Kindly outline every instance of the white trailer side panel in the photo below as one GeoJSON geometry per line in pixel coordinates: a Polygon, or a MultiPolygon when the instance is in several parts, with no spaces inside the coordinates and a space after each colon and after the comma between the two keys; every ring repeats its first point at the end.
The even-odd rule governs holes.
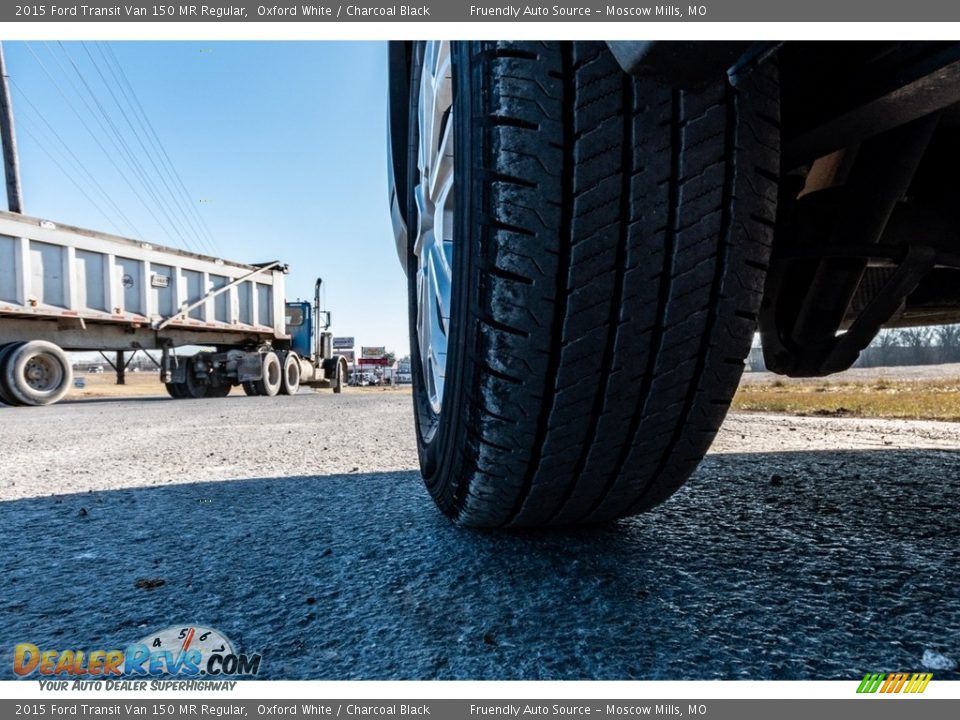
{"type": "Polygon", "coordinates": [[[263,271],[252,265],[236,263],[10,213],[0,211],[0,341],[5,320],[75,320],[84,328],[115,324],[137,329],[139,334],[148,328],[173,334],[176,330],[209,333],[211,343],[216,343],[218,332],[234,337],[245,332],[262,337],[286,337],[284,325],[284,267],[263,271]],[[237,284],[215,296],[213,292],[240,280],[237,284]]]}

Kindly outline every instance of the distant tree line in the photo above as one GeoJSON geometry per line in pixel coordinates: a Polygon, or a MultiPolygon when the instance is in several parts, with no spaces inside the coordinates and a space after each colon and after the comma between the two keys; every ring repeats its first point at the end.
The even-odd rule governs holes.
{"type": "MultiPolygon", "coordinates": [[[[861,354],[854,367],[889,367],[954,363],[960,363],[960,325],[947,325],[881,330],[871,344],[861,354]]],[[[757,372],[765,370],[763,352],[756,337],[745,366],[750,370],[757,372]]]]}
{"type": "Polygon", "coordinates": [[[960,362],[960,325],[941,325],[882,330],[867,349],[863,351],[856,365],[860,367],[895,366],[952,363],[960,362]]]}

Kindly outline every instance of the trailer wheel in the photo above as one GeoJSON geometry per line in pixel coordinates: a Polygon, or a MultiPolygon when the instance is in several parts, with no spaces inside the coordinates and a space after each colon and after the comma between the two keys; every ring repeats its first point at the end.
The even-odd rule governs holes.
{"type": "Polygon", "coordinates": [[[440,42],[415,45],[409,109],[407,226],[410,230],[407,257],[414,406],[420,466],[426,486],[441,509],[461,525],[493,527],[603,522],[649,509],[667,499],[687,480],[709,447],[729,407],[753,339],[772,239],[779,167],[779,89],[775,64],[758,61],[693,92],[624,74],[605,44],[593,42],[440,42]]]}
{"type": "Polygon", "coordinates": [[[71,364],[63,350],[55,344],[45,341],[30,341],[16,346],[6,354],[3,366],[3,374],[6,387],[12,397],[22,404],[35,406],[52,404],[62,399],[69,389],[73,376],[71,364]]]}
{"type": "Polygon", "coordinates": [[[273,351],[269,351],[263,354],[262,365],[262,376],[261,380],[253,382],[258,394],[265,396],[276,396],[280,390],[283,376],[283,371],[278,355],[273,351]]]}
{"type": "Polygon", "coordinates": [[[184,383],[169,382],[165,384],[165,388],[172,399],[183,399],[188,397],[184,383]]]}
{"type": "Polygon", "coordinates": [[[250,396],[256,396],[260,394],[254,381],[243,381],[242,386],[245,395],[250,396]]]}
{"type": "Polygon", "coordinates": [[[222,398],[228,396],[232,389],[231,385],[227,383],[223,383],[219,384],[207,384],[206,398],[222,398]]]}
{"type": "Polygon", "coordinates": [[[21,405],[10,392],[6,385],[4,368],[6,358],[13,349],[23,343],[10,343],[0,347],[0,402],[12,406],[16,406],[21,405]]]}
{"type": "Polygon", "coordinates": [[[200,379],[195,372],[195,361],[192,359],[187,360],[186,375],[186,380],[183,385],[185,392],[185,397],[191,399],[201,399],[207,397],[210,386],[206,381],[200,379]]]}
{"type": "Polygon", "coordinates": [[[283,370],[280,391],[283,395],[295,395],[299,391],[301,378],[301,369],[299,359],[295,352],[288,352],[285,356],[283,363],[283,370]]]}

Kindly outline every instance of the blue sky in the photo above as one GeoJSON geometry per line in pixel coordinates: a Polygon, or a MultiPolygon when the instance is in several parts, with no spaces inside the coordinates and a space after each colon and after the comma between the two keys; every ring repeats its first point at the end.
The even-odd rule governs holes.
{"type": "Polygon", "coordinates": [[[149,129],[141,127],[112,58],[123,71],[184,184],[191,201],[215,239],[216,254],[242,263],[282,259],[290,265],[287,298],[312,298],[315,277],[324,277],[327,308],[333,312],[335,334],[356,336],[358,345],[383,345],[403,356],[408,351],[405,282],[393,245],[386,188],[386,44],[375,42],[175,42],[47,43],[7,42],[3,44],[13,89],[26,214],[110,232],[138,236],[155,243],[206,252],[199,223],[178,193],[175,177],[162,173],[163,161],[150,142],[149,129]],[[158,208],[110,126],[112,122],[165,204],[165,211],[158,208]],[[85,175],[81,165],[97,180],[103,192],[85,175]],[[123,107],[137,134],[132,131],[119,107],[123,107]]]}

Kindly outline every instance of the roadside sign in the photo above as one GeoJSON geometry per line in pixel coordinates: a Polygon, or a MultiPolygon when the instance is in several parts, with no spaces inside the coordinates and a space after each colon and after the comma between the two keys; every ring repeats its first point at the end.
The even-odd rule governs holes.
{"type": "Polygon", "coordinates": [[[361,348],[361,358],[366,359],[378,359],[385,358],[386,354],[386,348],[383,346],[365,346],[361,348]]]}
{"type": "Polygon", "coordinates": [[[355,337],[334,337],[332,341],[334,349],[353,349],[355,345],[355,337]]]}
{"type": "Polygon", "coordinates": [[[356,361],[354,349],[348,350],[340,350],[337,354],[345,358],[348,364],[352,364],[356,361]]]}
{"type": "Polygon", "coordinates": [[[380,358],[365,358],[361,357],[361,358],[358,362],[359,365],[364,366],[388,366],[389,362],[387,358],[384,357],[380,358]]]}

